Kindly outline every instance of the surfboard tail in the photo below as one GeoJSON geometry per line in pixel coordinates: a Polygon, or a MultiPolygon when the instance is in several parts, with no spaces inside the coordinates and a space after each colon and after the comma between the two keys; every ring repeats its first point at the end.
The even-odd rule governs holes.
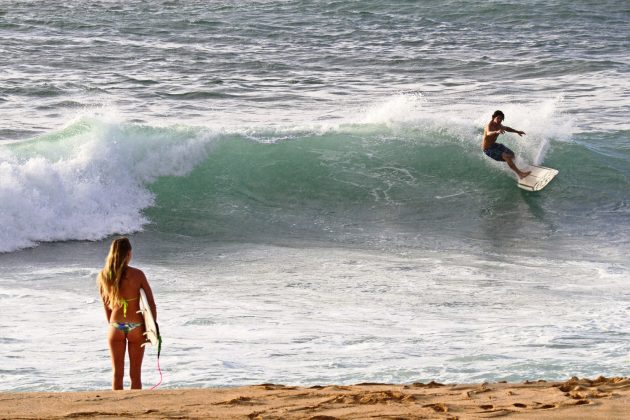
{"type": "Polygon", "coordinates": [[[532,165],[530,168],[531,172],[528,176],[522,179],[518,180],[517,186],[522,189],[529,191],[539,191],[543,189],[559,172],[558,170],[550,168],[539,166],[532,165]]]}

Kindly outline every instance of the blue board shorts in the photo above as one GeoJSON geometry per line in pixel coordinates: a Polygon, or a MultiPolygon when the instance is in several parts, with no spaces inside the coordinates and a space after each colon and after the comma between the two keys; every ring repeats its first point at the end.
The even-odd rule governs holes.
{"type": "Polygon", "coordinates": [[[497,161],[504,161],[502,155],[505,151],[513,157],[514,157],[514,153],[512,150],[500,143],[495,143],[487,149],[484,150],[484,153],[491,158],[497,161]]]}

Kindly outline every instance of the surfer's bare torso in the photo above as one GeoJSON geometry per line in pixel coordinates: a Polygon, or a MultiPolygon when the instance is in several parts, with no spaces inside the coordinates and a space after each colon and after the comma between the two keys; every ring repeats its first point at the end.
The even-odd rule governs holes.
{"type": "Polygon", "coordinates": [[[499,135],[507,131],[506,128],[499,123],[497,123],[494,121],[490,121],[485,127],[483,136],[482,141],[482,150],[486,150],[492,146],[496,141],[499,135]]]}

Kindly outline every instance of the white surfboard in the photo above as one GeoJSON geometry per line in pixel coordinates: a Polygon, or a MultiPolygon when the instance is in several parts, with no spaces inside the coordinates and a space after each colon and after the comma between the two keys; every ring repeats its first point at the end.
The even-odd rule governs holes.
{"type": "Polygon", "coordinates": [[[144,322],[145,332],[144,334],[146,338],[147,342],[142,345],[144,346],[149,343],[153,345],[153,346],[157,346],[159,342],[159,331],[151,310],[144,290],[140,288],[140,309],[139,313],[143,314],[144,322]]]}
{"type": "Polygon", "coordinates": [[[539,166],[532,165],[528,168],[531,172],[527,177],[518,180],[518,187],[530,191],[538,191],[543,189],[559,172],[558,170],[550,168],[539,166]]]}

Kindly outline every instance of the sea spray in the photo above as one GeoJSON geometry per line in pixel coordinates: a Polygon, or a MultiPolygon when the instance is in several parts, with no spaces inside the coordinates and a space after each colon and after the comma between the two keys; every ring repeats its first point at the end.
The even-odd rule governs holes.
{"type": "MultiPolygon", "coordinates": [[[[454,213],[451,204],[435,197],[461,197],[463,210],[499,188],[509,188],[510,171],[502,164],[487,159],[478,148],[482,129],[479,109],[473,105],[467,112],[453,112],[428,105],[421,96],[401,94],[386,98],[358,112],[348,110],[346,118],[334,123],[329,121],[271,127],[211,128],[186,126],[150,126],[122,121],[115,113],[87,115],[76,119],[60,130],[26,141],[1,146],[3,175],[0,193],[4,197],[20,196],[21,200],[2,200],[3,253],[45,241],[99,239],[110,235],[140,231],[149,223],[156,223],[155,229],[172,231],[171,216],[178,214],[178,233],[253,237],[270,231],[319,237],[322,232],[338,232],[358,217],[358,226],[371,222],[404,224],[421,214],[423,219],[454,213]],[[496,178],[495,170],[505,173],[496,178]]],[[[501,139],[516,151],[520,161],[542,163],[555,133],[569,136],[570,124],[556,115],[555,101],[538,105],[506,105],[508,116],[517,128],[528,128],[528,135],[521,138],[507,134],[501,139]],[[557,128],[558,121],[563,122],[563,131],[557,128]]]]}
{"type": "Polygon", "coordinates": [[[62,130],[61,133],[3,146],[0,165],[0,212],[3,227],[0,231],[0,253],[35,245],[43,241],[76,240],[96,240],[115,233],[130,233],[140,230],[149,221],[141,211],[154,204],[154,194],[147,189],[147,184],[165,175],[181,176],[186,174],[208,155],[213,143],[209,133],[187,128],[155,129],[148,127],[86,118],[62,130]]]}

